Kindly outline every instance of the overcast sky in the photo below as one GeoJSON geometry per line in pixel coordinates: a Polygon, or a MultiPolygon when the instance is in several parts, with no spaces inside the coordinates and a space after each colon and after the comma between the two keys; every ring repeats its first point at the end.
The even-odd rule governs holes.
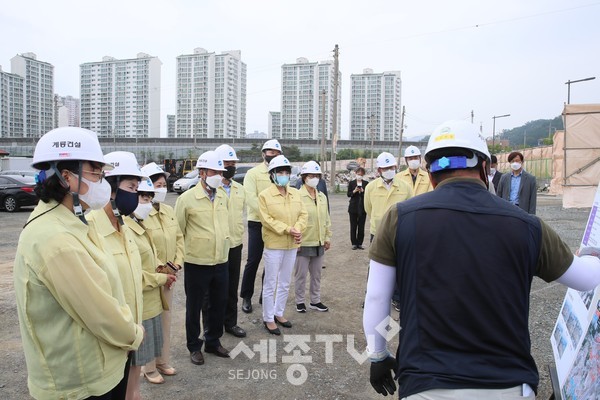
{"type": "Polygon", "coordinates": [[[242,50],[242,59],[247,65],[247,131],[267,131],[269,111],[280,111],[281,65],[305,56],[310,62],[331,59],[334,45],[339,44],[342,78],[342,138],[349,137],[350,75],[369,67],[376,72],[399,70],[402,74],[402,103],[406,108],[405,137],[426,134],[447,119],[469,119],[473,109],[475,124],[483,124],[484,135],[491,136],[493,115],[512,114],[496,121],[496,130],[508,129],[532,120],[558,116],[567,98],[567,81],[597,76],[597,80],[573,84],[571,88],[571,103],[600,103],[600,2],[581,0],[423,0],[417,1],[395,0],[346,1],[224,0],[215,1],[171,0],[106,0],[100,1],[30,0],[4,2],[0,16],[0,63],[4,71],[10,71],[10,59],[17,54],[34,51],[39,59],[55,65],[55,93],[79,97],[79,64],[99,60],[107,54],[116,58],[134,58],[139,51],[156,56],[162,61],[161,134],[166,136],[166,114],[175,114],[175,58],[182,54],[191,54],[196,46],[219,53],[226,50],[242,50]]]}

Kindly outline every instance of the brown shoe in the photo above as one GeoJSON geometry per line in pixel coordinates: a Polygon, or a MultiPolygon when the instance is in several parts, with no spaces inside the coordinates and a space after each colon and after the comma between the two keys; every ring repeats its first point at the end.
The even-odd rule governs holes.
{"type": "Polygon", "coordinates": [[[205,345],[205,352],[207,353],[211,353],[219,357],[224,358],[230,358],[229,353],[229,351],[220,345],[217,345],[219,346],[213,348],[211,347],[206,347],[205,345]]]}
{"type": "Polygon", "coordinates": [[[156,364],[156,367],[158,371],[164,375],[169,376],[177,375],[176,374],[177,372],[175,368],[167,364],[156,364]]]}
{"type": "Polygon", "coordinates": [[[190,354],[190,356],[191,362],[196,365],[203,365],[204,363],[204,359],[201,351],[195,351],[190,354]]]}

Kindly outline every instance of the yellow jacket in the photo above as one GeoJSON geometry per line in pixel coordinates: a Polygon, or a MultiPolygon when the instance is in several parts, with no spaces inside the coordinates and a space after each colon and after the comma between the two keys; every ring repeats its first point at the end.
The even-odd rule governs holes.
{"type": "Polygon", "coordinates": [[[393,205],[412,197],[412,188],[406,183],[402,181],[397,176],[393,179],[390,189],[387,188],[381,177],[370,182],[365,189],[364,200],[364,208],[370,219],[370,234],[375,235],[378,225],[386,211],[393,205]]]}
{"type": "Polygon", "coordinates": [[[135,237],[127,225],[122,225],[119,232],[115,230],[104,210],[104,209],[91,211],[86,217],[90,228],[89,236],[93,242],[107,253],[112,255],[117,265],[126,301],[130,308],[134,317],[136,323],[142,323],[143,302],[142,297],[142,264],[138,247],[135,242],[135,237]]]}
{"type": "Polygon", "coordinates": [[[328,210],[327,198],[322,192],[316,191],[317,195],[316,201],[311,197],[305,184],[299,190],[302,201],[307,212],[307,226],[303,233],[302,242],[302,246],[322,246],[326,242],[330,242],[332,237],[330,216],[328,210]]]}
{"type": "Polygon", "coordinates": [[[80,399],[103,394],[115,386],[122,378],[128,351],[137,349],[143,337],[143,330],[135,324],[131,312],[126,304],[117,269],[113,259],[94,244],[88,237],[88,226],[82,223],[70,210],[54,201],[46,203],[40,201],[28,219],[32,222],[21,232],[15,259],[13,274],[17,309],[22,343],[27,365],[28,387],[31,395],[37,399],[80,399]]]}
{"type": "Polygon", "coordinates": [[[265,248],[274,249],[291,249],[298,248],[300,245],[294,243],[294,239],[289,233],[292,227],[302,231],[306,228],[307,222],[307,213],[298,190],[294,188],[287,187],[287,195],[283,197],[275,184],[270,184],[272,185],[260,193],[258,197],[260,218],[262,225],[262,235],[265,248]]]}
{"type": "Polygon", "coordinates": [[[180,228],[173,208],[167,204],[161,203],[158,212],[154,207],[150,213],[148,218],[144,219],[144,225],[155,246],[157,257],[162,265],[169,261],[178,265],[183,266],[184,249],[184,238],[180,228]]]}
{"type": "Polygon", "coordinates": [[[246,194],[247,214],[247,221],[253,221],[260,222],[258,195],[272,184],[271,183],[266,164],[263,162],[247,171],[243,185],[246,194]]]}
{"type": "Polygon", "coordinates": [[[223,191],[217,190],[213,201],[211,202],[200,182],[198,185],[182,194],[177,200],[175,208],[175,213],[185,240],[185,253],[184,258],[185,262],[201,265],[216,265],[226,262],[228,258],[230,236],[229,232],[228,197],[223,191]]]}
{"type": "MultiPolygon", "coordinates": [[[[230,239],[230,247],[233,248],[242,244],[245,227],[244,224],[244,209],[246,196],[244,187],[236,181],[230,180],[231,184],[229,198],[229,217],[230,239]]],[[[218,189],[221,190],[227,195],[226,190],[222,187],[218,189]]]]}
{"type": "Polygon", "coordinates": [[[408,184],[412,189],[412,197],[434,190],[430,180],[429,176],[427,172],[420,168],[419,168],[416,179],[413,185],[413,182],[410,171],[408,168],[400,172],[395,176],[402,181],[408,184]]]}
{"type": "Polygon", "coordinates": [[[167,281],[167,275],[162,273],[157,273],[156,268],[160,263],[156,256],[156,250],[149,235],[143,227],[129,216],[124,218],[124,222],[135,234],[135,241],[140,253],[142,264],[143,305],[142,320],[147,320],[155,317],[161,314],[163,310],[160,291],[160,287],[165,285],[167,281]]]}

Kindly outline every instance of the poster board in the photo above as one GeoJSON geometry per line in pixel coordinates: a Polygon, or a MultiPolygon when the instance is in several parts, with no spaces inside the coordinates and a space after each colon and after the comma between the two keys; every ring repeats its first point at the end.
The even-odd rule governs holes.
{"type": "MultiPolygon", "coordinates": [[[[565,400],[581,400],[600,399],[600,288],[586,292],[580,292],[572,289],[568,289],[550,339],[552,346],[561,398],[565,400]]],[[[600,190],[597,190],[579,249],[588,247],[600,248],[600,190]]]]}

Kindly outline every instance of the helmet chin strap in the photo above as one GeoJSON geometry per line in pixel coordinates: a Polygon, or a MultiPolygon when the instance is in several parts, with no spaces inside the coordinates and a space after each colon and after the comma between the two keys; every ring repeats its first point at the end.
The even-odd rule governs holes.
{"type": "Polygon", "coordinates": [[[55,173],[58,177],[62,185],[67,189],[69,189],[69,193],[71,194],[73,201],[73,209],[74,213],[84,224],[88,224],[84,214],[84,211],[79,198],[79,193],[81,189],[81,180],[83,165],[82,167],[83,162],[79,160],[78,165],[78,183],[77,192],[70,191],[70,185],[64,178],[60,172],[57,167],[56,162],[52,162],[51,166],[55,173]]]}

